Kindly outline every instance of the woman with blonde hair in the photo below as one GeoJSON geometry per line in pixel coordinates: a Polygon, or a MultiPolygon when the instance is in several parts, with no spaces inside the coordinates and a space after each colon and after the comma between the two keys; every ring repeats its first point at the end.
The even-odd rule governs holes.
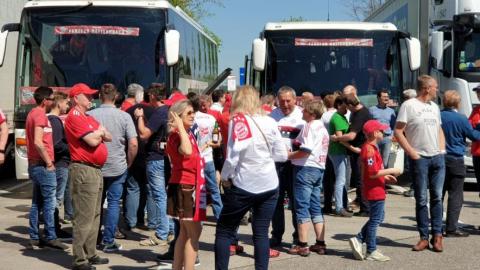
{"type": "Polygon", "coordinates": [[[229,132],[226,159],[221,174],[221,182],[225,192],[224,205],[217,224],[215,244],[215,261],[216,269],[228,269],[229,257],[229,247],[234,239],[236,230],[243,216],[252,208],[252,226],[254,246],[255,269],[267,269],[269,258],[269,246],[268,229],[277,203],[278,193],[278,178],[275,168],[275,161],[284,162],[287,158],[287,150],[282,140],[277,124],[272,118],[265,116],[261,106],[258,92],[253,86],[244,86],[236,91],[233,97],[231,109],[231,119],[229,123],[229,132]]]}
{"type": "Polygon", "coordinates": [[[205,182],[203,174],[204,162],[201,156],[195,137],[191,131],[194,121],[195,113],[190,100],[183,100],[175,103],[169,110],[169,133],[166,150],[171,164],[171,176],[168,183],[167,196],[167,212],[170,216],[179,220],[180,227],[178,236],[175,245],[173,269],[194,269],[195,261],[197,256],[199,245],[199,240],[202,228],[201,221],[206,221],[206,195],[205,182]]]}

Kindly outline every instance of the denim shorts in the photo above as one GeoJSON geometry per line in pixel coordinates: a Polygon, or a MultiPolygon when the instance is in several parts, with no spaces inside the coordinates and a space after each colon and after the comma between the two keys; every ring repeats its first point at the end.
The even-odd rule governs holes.
{"type": "Polygon", "coordinates": [[[311,221],[315,224],[324,222],[323,214],[321,206],[322,180],[323,179],[324,169],[304,166],[295,166],[295,175],[296,175],[294,184],[295,204],[295,209],[297,216],[297,223],[300,224],[306,223],[311,221]]]}

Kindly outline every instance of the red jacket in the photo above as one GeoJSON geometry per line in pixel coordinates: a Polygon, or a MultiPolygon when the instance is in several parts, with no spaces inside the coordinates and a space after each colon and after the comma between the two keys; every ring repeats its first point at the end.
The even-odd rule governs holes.
{"type": "MultiPolygon", "coordinates": [[[[480,124],[480,105],[474,108],[468,120],[474,129],[475,129],[478,124],[480,124]]],[[[480,156],[480,142],[476,141],[472,142],[471,151],[472,156],[480,156]]]]}

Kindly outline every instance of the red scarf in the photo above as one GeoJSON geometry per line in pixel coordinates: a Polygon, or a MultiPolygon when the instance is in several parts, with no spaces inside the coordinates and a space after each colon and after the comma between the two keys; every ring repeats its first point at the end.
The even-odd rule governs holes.
{"type": "MultiPolygon", "coordinates": [[[[197,173],[195,189],[195,194],[194,192],[195,200],[195,211],[194,215],[193,220],[198,222],[202,221],[206,221],[207,203],[207,197],[206,184],[204,174],[204,166],[205,162],[203,158],[196,158],[197,162],[196,169],[197,173]]],[[[198,145],[192,132],[189,132],[189,138],[192,145],[196,150],[198,154],[198,157],[200,157],[200,151],[198,145]]]]}

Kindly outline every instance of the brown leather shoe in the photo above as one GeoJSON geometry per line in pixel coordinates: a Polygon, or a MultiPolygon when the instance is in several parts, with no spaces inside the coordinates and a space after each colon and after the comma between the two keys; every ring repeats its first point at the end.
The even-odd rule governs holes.
{"type": "Polygon", "coordinates": [[[434,235],[431,241],[432,243],[433,251],[438,252],[442,252],[443,250],[443,236],[441,234],[438,234],[434,235]]]}
{"type": "Polygon", "coordinates": [[[412,250],[415,251],[422,251],[429,247],[429,245],[428,240],[424,239],[421,239],[417,244],[413,246],[412,250]]]}

